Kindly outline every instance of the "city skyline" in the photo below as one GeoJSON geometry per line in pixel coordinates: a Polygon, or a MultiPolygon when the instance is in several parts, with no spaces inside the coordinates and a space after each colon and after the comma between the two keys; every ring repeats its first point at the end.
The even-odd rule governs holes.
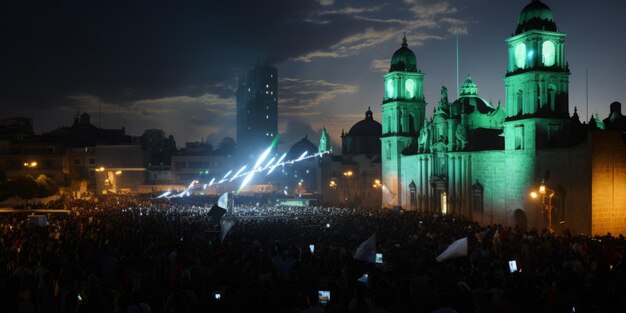
{"type": "MultiPolygon", "coordinates": [[[[506,2],[491,0],[468,4],[461,1],[434,1],[358,2],[322,0],[293,2],[285,1],[263,2],[201,3],[182,5],[154,5],[103,3],[65,6],[61,4],[30,8],[20,3],[6,5],[3,16],[7,26],[0,36],[8,44],[0,50],[5,70],[1,76],[4,89],[0,94],[1,117],[21,116],[34,118],[35,131],[39,133],[70,124],[76,111],[88,111],[94,124],[110,129],[125,126],[128,134],[140,136],[144,129],[159,128],[174,136],[179,145],[204,138],[216,145],[223,136],[235,137],[236,77],[237,71],[255,63],[275,65],[278,69],[279,128],[285,149],[307,133],[316,144],[321,126],[326,126],[336,148],[342,128],[347,130],[363,117],[368,107],[372,107],[375,119],[380,121],[380,105],[383,95],[383,76],[389,67],[389,58],[400,45],[402,33],[406,31],[409,47],[417,55],[417,66],[425,75],[426,113],[430,116],[442,85],[447,86],[454,101],[456,73],[455,55],[456,35],[459,35],[459,83],[470,73],[482,97],[496,105],[500,99],[504,105],[504,78],[507,54],[505,41],[515,30],[519,12],[529,1],[506,2]]],[[[566,57],[570,67],[570,115],[576,105],[583,121],[594,112],[605,118],[611,101],[625,102],[621,87],[626,83],[625,62],[618,53],[625,48],[619,32],[626,24],[619,16],[626,4],[616,1],[593,8],[598,14],[589,14],[589,5],[583,1],[545,1],[553,10],[558,28],[567,34],[566,57]],[[589,68],[589,115],[585,108],[585,68],[589,68]]]]}

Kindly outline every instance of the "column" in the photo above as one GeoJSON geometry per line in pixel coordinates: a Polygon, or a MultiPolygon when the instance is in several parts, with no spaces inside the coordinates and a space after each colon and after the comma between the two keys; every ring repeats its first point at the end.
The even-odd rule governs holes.
{"type": "Polygon", "coordinates": [[[462,156],[457,156],[456,158],[455,175],[455,212],[459,215],[463,215],[463,206],[461,201],[463,194],[461,184],[463,178],[461,170],[462,162],[462,156]]]}
{"type": "Polygon", "coordinates": [[[432,197],[433,190],[431,186],[430,185],[430,178],[433,172],[432,166],[433,162],[432,154],[429,154],[424,161],[426,164],[426,202],[429,206],[426,208],[428,212],[432,212],[433,208],[432,197]]]}
{"type": "Polygon", "coordinates": [[[420,160],[419,165],[420,173],[419,177],[420,193],[421,197],[420,198],[420,202],[419,206],[420,212],[424,212],[427,205],[426,202],[426,193],[427,191],[425,183],[426,171],[425,173],[426,169],[425,163],[426,163],[425,157],[421,156],[420,155],[420,160]]]}
{"type": "Polygon", "coordinates": [[[447,175],[448,179],[447,184],[447,209],[448,213],[454,213],[454,193],[455,195],[454,188],[454,163],[455,159],[454,156],[449,155],[448,158],[448,170],[447,175]]]}

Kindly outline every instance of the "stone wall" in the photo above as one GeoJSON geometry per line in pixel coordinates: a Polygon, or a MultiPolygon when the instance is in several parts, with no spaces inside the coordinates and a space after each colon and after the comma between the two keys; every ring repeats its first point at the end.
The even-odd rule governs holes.
{"type": "Polygon", "coordinates": [[[591,145],[591,193],[592,203],[591,216],[592,220],[591,227],[591,233],[594,235],[603,235],[609,232],[613,235],[626,234],[626,145],[622,134],[615,131],[590,131],[591,145]]]}
{"type": "MultiPolygon", "coordinates": [[[[548,169],[551,177],[544,184],[549,188],[557,191],[553,200],[554,210],[553,215],[553,228],[558,234],[568,228],[573,234],[583,233],[590,234],[591,230],[591,176],[590,151],[588,142],[574,147],[559,149],[550,149],[538,150],[534,176],[536,182],[540,183],[548,169]]],[[[535,204],[538,211],[541,211],[541,200],[536,200],[535,204]]],[[[540,217],[540,222],[545,225],[547,218],[545,214],[540,217]]]]}

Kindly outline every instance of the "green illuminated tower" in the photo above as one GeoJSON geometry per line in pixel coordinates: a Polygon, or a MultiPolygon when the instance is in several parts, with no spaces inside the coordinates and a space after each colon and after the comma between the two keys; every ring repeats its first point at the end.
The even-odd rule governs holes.
{"type": "Polygon", "coordinates": [[[549,7],[540,1],[533,1],[522,10],[514,36],[507,39],[508,49],[508,66],[505,78],[506,107],[507,115],[505,126],[505,144],[507,150],[521,150],[552,147],[561,145],[564,141],[563,134],[568,126],[566,122],[569,116],[568,107],[568,94],[569,70],[564,55],[564,47],[566,34],[558,31],[553,15],[549,7]]]}
{"type": "MultiPolygon", "coordinates": [[[[536,183],[537,175],[538,151],[563,146],[567,143],[569,131],[568,94],[569,70],[564,55],[564,46],[566,34],[559,32],[550,8],[540,1],[533,1],[521,11],[518,24],[514,35],[507,39],[509,60],[505,82],[506,107],[507,115],[504,124],[505,152],[505,165],[508,171],[516,174],[505,176],[505,191],[506,207],[511,210],[518,208],[530,208],[533,204],[525,191],[536,183]]],[[[542,215],[527,211],[530,224],[539,225],[542,215]]]]}
{"type": "Polygon", "coordinates": [[[423,94],[423,73],[417,69],[415,54],[408,47],[406,37],[404,37],[401,48],[396,51],[392,57],[389,73],[385,75],[384,80],[385,92],[382,104],[382,154],[383,162],[382,175],[384,187],[383,192],[383,201],[385,206],[394,206],[399,205],[400,193],[400,178],[402,177],[401,152],[417,138],[425,118],[425,108],[426,104],[423,94]]]}
{"type": "Polygon", "coordinates": [[[323,127],[320,139],[319,147],[318,148],[318,152],[320,153],[328,151],[331,149],[329,145],[329,137],[325,127],[323,127]]]}

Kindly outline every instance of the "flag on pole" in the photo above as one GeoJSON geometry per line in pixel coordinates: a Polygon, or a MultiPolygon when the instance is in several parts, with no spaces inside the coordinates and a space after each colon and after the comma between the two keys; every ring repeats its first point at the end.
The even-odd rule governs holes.
{"type": "Polygon", "coordinates": [[[221,224],[220,237],[221,242],[223,242],[231,228],[234,226],[235,222],[233,219],[227,218],[225,218],[221,220],[221,224]]]}
{"type": "Polygon", "coordinates": [[[362,261],[371,263],[375,263],[376,255],[376,234],[374,233],[371,237],[359,245],[354,254],[354,259],[362,261]]]}
{"type": "Polygon", "coordinates": [[[443,262],[450,259],[463,256],[467,256],[468,252],[468,239],[469,238],[465,237],[455,241],[442,253],[435,258],[439,262],[443,262]]]}
{"type": "Polygon", "coordinates": [[[223,209],[228,210],[228,198],[229,194],[230,193],[226,192],[219,197],[218,202],[218,206],[222,208],[223,209]]]}

